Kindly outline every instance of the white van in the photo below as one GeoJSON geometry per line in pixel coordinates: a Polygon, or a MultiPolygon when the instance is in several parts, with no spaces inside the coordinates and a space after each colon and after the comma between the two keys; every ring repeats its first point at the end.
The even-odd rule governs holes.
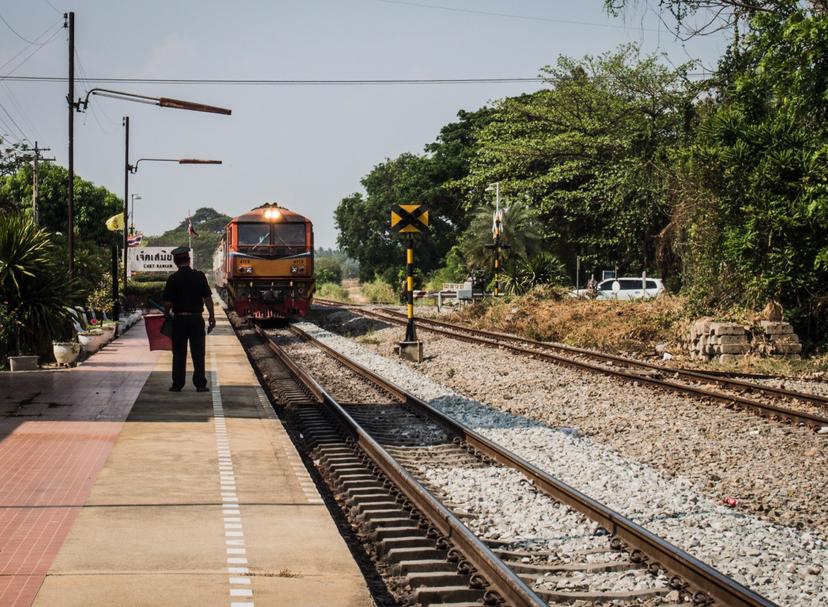
{"type": "MultiPolygon", "coordinates": [[[[664,292],[665,288],[662,280],[655,278],[646,278],[646,281],[640,277],[623,277],[619,278],[607,279],[597,283],[597,299],[604,300],[628,300],[648,298],[655,298],[664,292]]],[[[587,289],[579,289],[574,296],[589,296],[591,292],[587,289]]]]}

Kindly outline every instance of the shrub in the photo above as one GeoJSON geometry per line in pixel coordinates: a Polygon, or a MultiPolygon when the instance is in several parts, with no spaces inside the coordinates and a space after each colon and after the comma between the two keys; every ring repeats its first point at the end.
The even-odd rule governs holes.
{"type": "Polygon", "coordinates": [[[165,285],[165,281],[147,282],[137,282],[129,281],[124,293],[125,309],[129,310],[139,308],[146,308],[151,307],[150,298],[159,304],[162,304],[163,298],[163,292],[165,285]]]}
{"type": "Polygon", "coordinates": [[[170,274],[154,273],[148,273],[144,274],[140,274],[134,275],[129,278],[130,282],[142,283],[157,282],[165,282],[170,274]]]}
{"type": "Polygon", "coordinates": [[[111,317],[113,313],[112,286],[112,276],[109,274],[103,274],[96,287],[89,296],[86,303],[87,307],[104,312],[111,317]]]}
{"type": "Polygon", "coordinates": [[[330,282],[326,282],[321,284],[317,284],[316,296],[325,299],[330,299],[338,301],[347,302],[349,301],[349,295],[347,290],[338,284],[330,282]]]}
{"type": "Polygon", "coordinates": [[[66,306],[71,300],[77,283],[68,279],[57,260],[60,254],[54,245],[50,234],[22,215],[5,216],[0,224],[0,302],[4,302],[5,307],[2,333],[8,335],[0,345],[3,354],[20,352],[45,355],[51,353],[51,340],[60,338],[67,316],[66,306]]]}
{"type": "Polygon", "coordinates": [[[397,295],[391,285],[379,278],[375,278],[373,282],[364,283],[362,286],[363,293],[370,303],[381,304],[390,304],[397,303],[398,299],[397,295]]]}
{"type": "Polygon", "coordinates": [[[314,267],[317,283],[341,283],[342,279],[342,270],[340,262],[335,257],[321,257],[316,259],[314,267]]]}

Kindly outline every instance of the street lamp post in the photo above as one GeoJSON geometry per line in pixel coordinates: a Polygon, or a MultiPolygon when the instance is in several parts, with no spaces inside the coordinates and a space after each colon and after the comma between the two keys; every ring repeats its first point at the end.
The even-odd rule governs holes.
{"type": "Polygon", "coordinates": [[[124,117],[126,150],[125,157],[125,173],[124,212],[125,216],[124,239],[123,282],[124,290],[126,291],[128,276],[128,239],[126,226],[127,208],[127,201],[129,198],[129,177],[130,173],[137,173],[140,162],[174,162],[181,165],[218,165],[222,164],[222,160],[217,160],[186,158],[175,159],[171,158],[140,158],[130,165],[129,158],[129,117],[124,117]]]}
{"type": "MultiPolygon", "coordinates": [[[[73,271],[74,258],[72,236],[73,223],[72,218],[72,189],[71,185],[73,161],[73,115],[72,108],[79,112],[87,110],[91,95],[95,95],[117,99],[149,104],[167,108],[228,115],[232,113],[230,109],[194,102],[164,97],[156,97],[96,87],[89,90],[83,99],[79,98],[77,102],[73,102],[74,88],[73,81],[73,52],[70,51],[70,91],[67,97],[70,104],[70,116],[69,165],[70,177],[69,200],[69,257],[70,275],[73,271]]],[[[124,117],[123,122],[125,129],[125,156],[124,229],[123,245],[124,255],[124,289],[126,289],[128,264],[128,233],[126,225],[129,215],[128,200],[128,176],[132,168],[129,163],[129,117],[124,117]]],[[[73,47],[74,27],[74,13],[69,13],[70,35],[70,48],[73,47]]],[[[113,296],[116,300],[115,307],[117,316],[117,292],[113,288],[113,296]]],[[[113,282],[117,283],[117,277],[113,277],[113,282]]]]}
{"type": "Polygon", "coordinates": [[[131,236],[134,236],[135,231],[134,224],[134,201],[137,199],[142,200],[141,196],[134,193],[130,195],[130,202],[129,227],[129,232],[131,236]]]}

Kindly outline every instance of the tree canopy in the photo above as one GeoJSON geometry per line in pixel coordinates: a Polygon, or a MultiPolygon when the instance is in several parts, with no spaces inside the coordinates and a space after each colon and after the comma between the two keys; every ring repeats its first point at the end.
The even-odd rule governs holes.
{"type": "MultiPolygon", "coordinates": [[[[191,238],[195,266],[201,270],[207,270],[212,268],[213,253],[219,242],[227,224],[231,221],[231,217],[218,212],[214,208],[204,207],[197,209],[191,218],[193,227],[197,234],[191,238]]],[[[187,218],[183,218],[177,226],[157,236],[150,236],[145,239],[147,246],[186,246],[188,242],[188,228],[189,222],[187,218]]]]}

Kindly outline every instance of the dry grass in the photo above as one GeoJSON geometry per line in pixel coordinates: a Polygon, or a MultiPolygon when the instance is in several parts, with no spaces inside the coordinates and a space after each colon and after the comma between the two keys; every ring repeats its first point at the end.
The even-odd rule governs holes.
{"type": "MultiPolygon", "coordinates": [[[[525,296],[493,302],[489,300],[464,307],[456,313],[457,319],[475,327],[517,334],[534,339],[557,342],[614,353],[627,353],[655,357],[656,344],[665,344],[681,366],[786,376],[824,378],[828,375],[828,353],[822,352],[800,360],[762,357],[755,355],[747,356],[732,365],[717,362],[701,363],[688,359],[680,344],[693,321],[686,309],[683,297],[668,295],[646,301],[599,301],[561,297],[551,298],[530,294],[525,296]]],[[[758,322],[759,312],[736,309],[716,318],[749,324],[758,322]]]]}
{"type": "Polygon", "coordinates": [[[684,310],[684,299],[668,295],[648,301],[598,301],[566,298],[558,300],[539,299],[531,295],[504,301],[479,303],[466,307],[458,313],[462,320],[478,327],[519,334],[535,339],[560,342],[576,346],[615,352],[653,353],[656,344],[663,343],[674,346],[686,329],[689,319],[684,310]]]}

